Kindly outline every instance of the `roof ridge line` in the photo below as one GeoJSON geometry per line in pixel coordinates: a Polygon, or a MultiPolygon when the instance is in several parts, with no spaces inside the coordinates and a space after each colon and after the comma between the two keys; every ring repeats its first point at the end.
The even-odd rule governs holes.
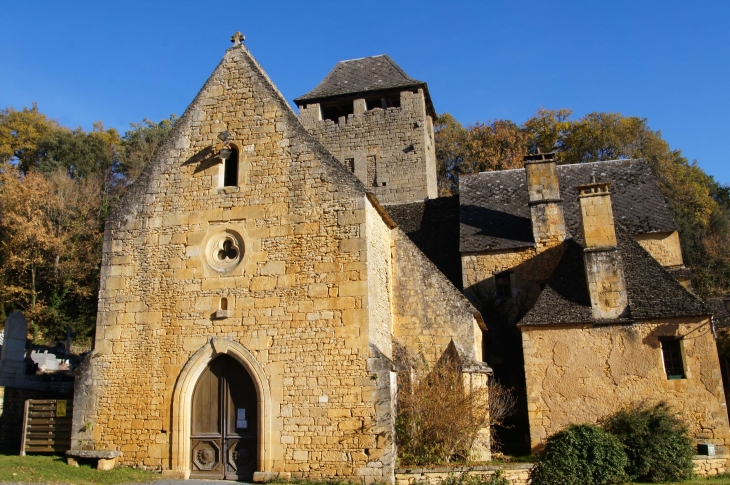
{"type": "Polygon", "coordinates": [[[386,54],[382,54],[378,55],[370,56],[365,56],[360,58],[356,58],[343,60],[337,62],[338,64],[355,61],[371,58],[382,57],[388,57],[388,55],[386,54]]]}

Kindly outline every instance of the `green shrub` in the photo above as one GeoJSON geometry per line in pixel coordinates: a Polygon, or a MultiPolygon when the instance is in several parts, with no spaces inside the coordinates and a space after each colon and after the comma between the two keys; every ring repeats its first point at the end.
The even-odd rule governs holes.
{"type": "Polygon", "coordinates": [[[617,437],[625,447],[629,462],[626,471],[630,479],[648,482],[680,481],[690,478],[693,474],[692,458],[694,454],[693,442],[688,435],[688,430],[684,423],[671,411],[666,403],[661,403],[655,406],[638,405],[622,410],[605,420],[603,424],[604,429],[617,437]]]}
{"type": "Polygon", "coordinates": [[[628,480],[623,468],[629,463],[627,457],[620,442],[613,436],[596,426],[590,425],[572,425],[566,429],[548,438],[544,450],[539,454],[537,462],[530,474],[532,485],[603,485],[623,483],[628,480]]]}

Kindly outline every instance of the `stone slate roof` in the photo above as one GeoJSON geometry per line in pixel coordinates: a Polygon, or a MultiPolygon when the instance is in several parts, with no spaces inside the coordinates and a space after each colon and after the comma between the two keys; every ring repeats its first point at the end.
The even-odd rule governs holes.
{"type": "Polygon", "coordinates": [[[374,56],[338,62],[326,77],[311,91],[295,99],[295,102],[326,98],[335,96],[401,87],[421,86],[426,84],[410,77],[387,55],[374,56]]]}
{"type": "Polygon", "coordinates": [[[463,286],[459,248],[459,196],[453,196],[428,200],[421,202],[387,205],[385,209],[394,221],[408,236],[413,242],[451,282],[455,287],[461,290],[463,286]]]}
{"type": "MultiPolygon", "coordinates": [[[[530,247],[534,245],[524,168],[504,171],[486,172],[460,177],[460,251],[465,252],[530,247]]],[[[598,182],[609,181],[615,220],[622,225],[633,235],[656,232],[672,232],[676,230],[676,225],[647,162],[639,159],[609,161],[557,166],[563,207],[568,233],[581,243],[578,195],[575,186],[589,183],[593,173],[598,182]]]]}
{"type": "Polygon", "coordinates": [[[426,83],[422,81],[411,78],[387,55],[374,56],[338,62],[326,77],[312,90],[294,100],[298,106],[327,98],[400,88],[423,88],[429,114],[435,117],[435,113],[426,83]]]}
{"type": "Polygon", "coordinates": [[[723,298],[715,298],[707,301],[707,305],[709,306],[713,313],[717,327],[722,328],[730,328],[730,312],[727,311],[724,300],[723,298]]]}
{"type": "MultiPolygon", "coordinates": [[[[627,287],[629,307],[629,318],[633,320],[695,316],[706,316],[712,314],[711,308],[685,289],[671,274],[634,240],[625,228],[617,226],[618,249],[622,258],[627,287]]],[[[567,247],[563,256],[534,305],[518,325],[535,325],[595,323],[592,314],[583,260],[583,247],[574,240],[569,240],[564,243],[567,247]]]]}

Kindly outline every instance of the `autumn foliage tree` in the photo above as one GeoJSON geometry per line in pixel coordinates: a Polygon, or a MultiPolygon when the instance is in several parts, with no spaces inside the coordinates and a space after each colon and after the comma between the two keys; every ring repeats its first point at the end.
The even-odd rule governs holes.
{"type": "Polygon", "coordinates": [[[4,319],[11,311],[22,310],[28,317],[35,335],[45,340],[62,337],[70,327],[80,338],[89,335],[95,326],[104,222],[109,212],[150,159],[176,121],[174,116],[157,124],[147,120],[133,126],[124,136],[97,121],[89,133],[80,128],[71,130],[46,117],[34,106],[18,111],[10,108],[0,111],[0,318],[4,319]]]}

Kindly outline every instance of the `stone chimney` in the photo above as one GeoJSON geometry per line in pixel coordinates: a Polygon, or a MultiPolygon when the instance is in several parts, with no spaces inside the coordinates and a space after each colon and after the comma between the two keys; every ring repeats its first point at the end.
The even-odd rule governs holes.
{"type": "Polygon", "coordinates": [[[542,154],[524,156],[526,177],[529,196],[529,203],[534,240],[538,246],[553,246],[565,240],[566,236],[566,229],[560,193],[556,162],[554,158],[554,153],[542,154]]]}
{"type": "Polygon", "coordinates": [[[609,188],[611,183],[596,183],[594,177],[589,185],[578,186],[581,219],[584,244],[584,262],[593,315],[596,320],[614,320],[627,316],[628,300],[622,262],[617,247],[617,242],[609,188]]]}

